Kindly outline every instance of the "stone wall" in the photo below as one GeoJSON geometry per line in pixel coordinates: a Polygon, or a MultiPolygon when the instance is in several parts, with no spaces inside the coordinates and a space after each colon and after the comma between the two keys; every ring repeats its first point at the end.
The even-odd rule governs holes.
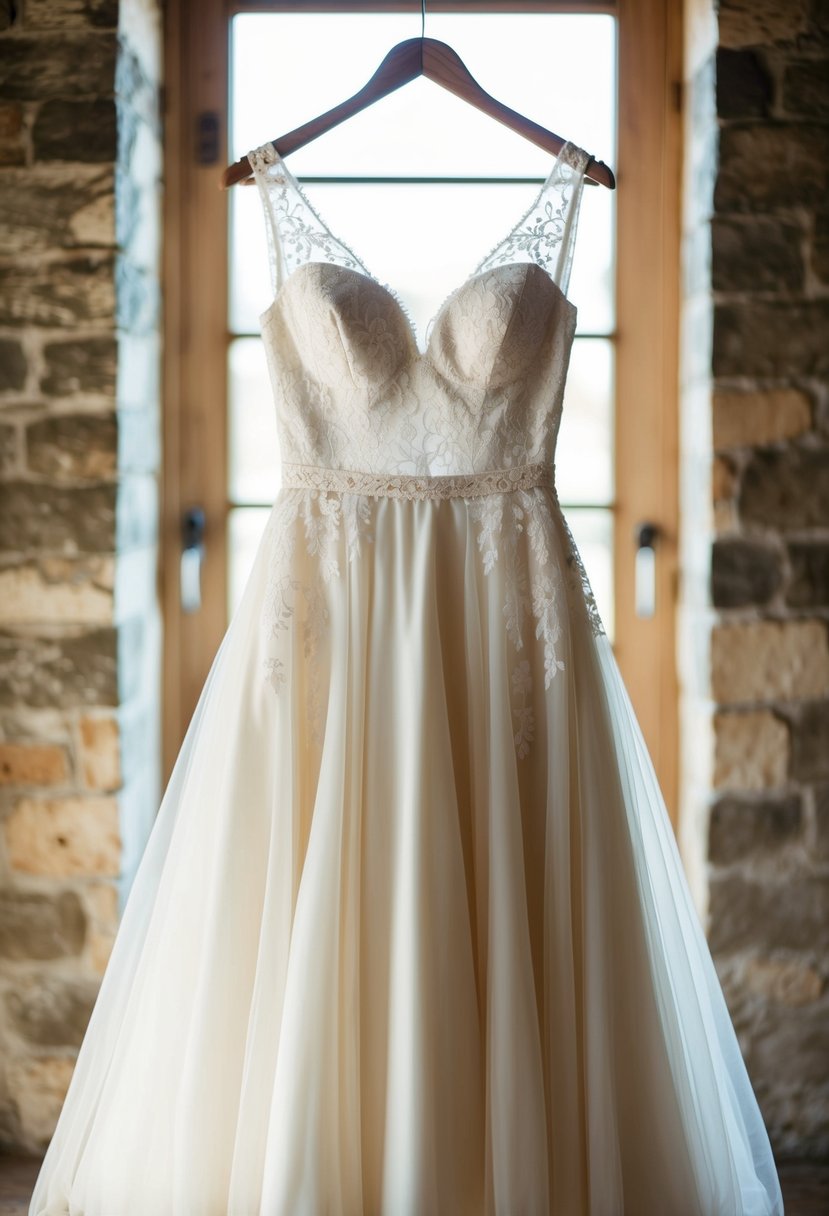
{"type": "Polygon", "coordinates": [[[160,33],[155,0],[28,0],[0,7],[0,1030],[0,1147],[42,1150],[51,1134],[107,959],[121,908],[157,806],[160,635],[156,596],[157,473],[159,458],[159,327],[160,33]]]}
{"type": "Polygon", "coordinates": [[[682,493],[684,576],[680,647],[685,735],[683,838],[707,918],[708,937],[777,1156],[829,1157],[829,560],[829,8],[816,0],[721,0],[715,14],[703,3],[690,4],[687,45],[687,134],[682,409],[682,493]]]}

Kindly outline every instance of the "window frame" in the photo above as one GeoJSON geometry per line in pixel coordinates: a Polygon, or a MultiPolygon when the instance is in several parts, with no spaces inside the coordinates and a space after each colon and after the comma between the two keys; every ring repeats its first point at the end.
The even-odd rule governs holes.
{"type": "MultiPolygon", "coordinates": [[[[682,12],[669,0],[620,0],[616,3],[482,0],[429,0],[427,13],[439,11],[604,12],[617,17],[618,91],[616,238],[616,301],[614,403],[614,545],[615,653],[653,759],[674,826],[678,788],[678,691],[675,652],[675,607],[677,595],[679,254],[680,224],[682,12]],[[647,519],[659,528],[656,568],[657,614],[648,620],[634,613],[635,525],[647,519]],[[627,166],[636,166],[635,179],[629,182],[627,166]]],[[[212,468],[227,468],[227,194],[216,187],[227,153],[230,21],[237,12],[340,11],[344,5],[313,0],[289,0],[284,3],[170,0],[165,9],[165,325],[161,588],[164,618],[163,769],[167,780],[214,656],[227,626],[227,496],[225,479],[205,477],[199,452],[210,451],[212,468]],[[201,611],[185,616],[179,600],[182,512],[196,503],[205,509],[207,525],[201,611]],[[216,160],[198,162],[211,131],[210,116],[219,116],[216,160]]],[[[411,11],[420,7],[411,0],[355,0],[354,11],[411,11]]]]}

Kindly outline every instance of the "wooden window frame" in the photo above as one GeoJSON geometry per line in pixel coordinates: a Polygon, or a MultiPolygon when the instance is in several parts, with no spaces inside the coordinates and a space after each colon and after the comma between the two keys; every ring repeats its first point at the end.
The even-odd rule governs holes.
{"type": "MultiPolygon", "coordinates": [[[[654,762],[675,830],[678,792],[678,692],[675,651],[678,533],[678,369],[681,140],[682,8],[670,0],[619,0],[615,3],[477,0],[475,10],[608,12],[617,18],[619,99],[617,141],[615,408],[614,594],[616,655],[654,762]],[[652,620],[634,615],[634,528],[643,520],[654,521],[660,529],[656,563],[659,612],[652,620]],[[628,192],[627,181],[635,174],[637,190],[628,192]]],[[[239,11],[340,10],[343,4],[295,3],[238,4],[227,0],[169,0],[165,8],[165,100],[164,317],[165,331],[161,589],[164,614],[163,769],[167,780],[214,654],[226,629],[226,484],[204,484],[198,454],[206,444],[227,467],[227,195],[217,187],[227,148],[226,121],[219,140],[219,163],[199,164],[199,115],[227,116],[230,18],[239,11]],[[197,503],[206,509],[207,557],[203,571],[203,609],[185,617],[179,601],[180,523],[185,508],[197,503]]],[[[351,6],[359,10],[419,11],[419,2],[362,1],[351,6]]],[[[462,11],[471,7],[456,0],[429,0],[428,12],[462,11]]]]}

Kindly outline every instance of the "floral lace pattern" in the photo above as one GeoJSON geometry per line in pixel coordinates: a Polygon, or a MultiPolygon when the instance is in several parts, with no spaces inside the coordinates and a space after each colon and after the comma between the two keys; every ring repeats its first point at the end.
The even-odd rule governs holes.
{"type": "Polygon", "coordinates": [[[543,266],[565,293],[568,287],[574,249],[574,239],[567,239],[570,232],[575,233],[582,193],[583,175],[593,156],[569,141],[564,144],[540,193],[508,235],[487,254],[477,266],[476,274],[502,264],[526,261],[543,266]]]}

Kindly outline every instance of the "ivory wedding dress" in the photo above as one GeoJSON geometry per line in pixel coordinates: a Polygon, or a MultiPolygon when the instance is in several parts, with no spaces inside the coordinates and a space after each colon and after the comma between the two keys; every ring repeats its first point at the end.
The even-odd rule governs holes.
{"type": "Polygon", "coordinates": [[[554,488],[554,451],[577,310],[566,294],[588,153],[566,143],[529,211],[449,297],[430,323],[424,351],[403,303],[324,224],[270,143],[248,155],[266,212],[276,296],[261,320],[278,419],[283,478],[245,592],[212,665],[139,868],[30,1209],[31,1216],[756,1216],[783,1213],[775,1162],[649,759],[554,488]]]}

